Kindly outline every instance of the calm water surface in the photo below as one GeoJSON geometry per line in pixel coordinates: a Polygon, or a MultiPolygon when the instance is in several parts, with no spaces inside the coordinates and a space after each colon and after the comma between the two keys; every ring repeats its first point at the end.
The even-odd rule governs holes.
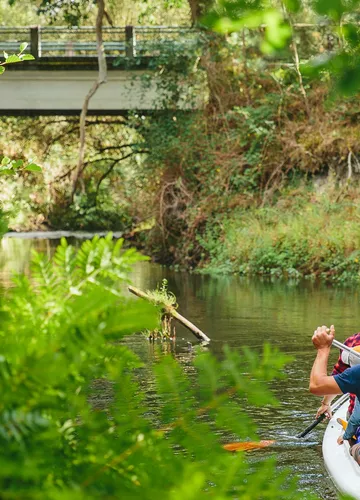
{"type": "MultiPolygon", "coordinates": [[[[311,422],[320,400],[307,391],[309,374],[315,353],[311,343],[311,336],[316,325],[335,323],[337,338],[341,341],[360,329],[359,289],[350,288],[333,288],[311,284],[267,283],[246,280],[233,276],[211,277],[171,271],[155,264],[141,263],[135,269],[132,277],[135,285],[144,289],[154,288],[165,277],[169,283],[169,289],[177,295],[180,312],[207,333],[212,340],[208,348],[219,356],[225,343],[237,350],[246,345],[260,351],[264,342],[270,342],[285,352],[294,356],[294,360],[286,369],[287,379],[275,382],[273,389],[281,403],[276,409],[252,409],[252,414],[259,426],[259,433],[263,439],[273,439],[277,441],[276,447],[258,452],[267,455],[275,452],[280,468],[289,468],[292,474],[297,474],[300,479],[300,488],[311,490],[323,499],[337,499],[336,492],[324,469],[321,452],[321,441],[325,425],[319,426],[306,440],[300,441],[293,437],[311,422]]],[[[28,272],[31,249],[35,248],[51,255],[58,240],[41,240],[5,238],[0,242],[0,283],[9,284],[12,272],[28,272]]],[[[188,350],[187,340],[196,345],[196,340],[185,330],[179,329],[176,347],[162,346],[164,350],[172,350],[177,358],[186,366],[190,366],[194,353],[188,350]]],[[[132,339],[133,346],[143,357],[151,359],[154,354],[152,346],[138,336],[132,339]]],[[[334,350],[332,362],[336,360],[337,354],[334,350]]]]}

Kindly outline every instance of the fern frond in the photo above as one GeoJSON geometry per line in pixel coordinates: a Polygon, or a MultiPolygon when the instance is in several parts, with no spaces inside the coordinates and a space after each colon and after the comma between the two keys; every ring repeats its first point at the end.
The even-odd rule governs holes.
{"type": "Polygon", "coordinates": [[[38,412],[24,412],[20,410],[12,410],[10,411],[4,411],[0,416],[0,437],[8,442],[14,440],[20,444],[31,432],[37,432],[48,427],[50,421],[38,412]]]}
{"type": "Polygon", "coordinates": [[[52,290],[56,285],[57,280],[57,276],[52,265],[50,260],[44,255],[40,253],[33,251],[32,254],[31,264],[31,268],[32,276],[38,287],[43,288],[48,290],[52,290]]]}
{"type": "Polygon", "coordinates": [[[55,269],[57,273],[63,278],[67,280],[70,285],[72,284],[73,280],[73,273],[75,268],[76,262],[76,253],[74,247],[68,244],[65,238],[62,238],[60,244],[57,248],[53,258],[53,260],[56,265],[55,269]]]}

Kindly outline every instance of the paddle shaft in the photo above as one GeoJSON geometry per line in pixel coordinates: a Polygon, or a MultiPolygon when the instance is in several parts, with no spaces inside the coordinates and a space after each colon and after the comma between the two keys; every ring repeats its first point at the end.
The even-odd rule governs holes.
{"type": "Polygon", "coordinates": [[[338,348],[339,349],[344,350],[350,353],[354,356],[360,359],[360,353],[340,342],[334,339],[332,342],[332,344],[333,346],[338,348]]]}
{"type": "MultiPolygon", "coordinates": [[[[323,413],[316,419],[302,432],[295,437],[299,438],[303,438],[321,422],[326,418],[325,413],[323,413]]],[[[346,402],[349,397],[349,394],[344,394],[335,402],[333,406],[331,406],[331,412],[335,412],[336,411],[341,407],[344,402],[346,402]]]]}

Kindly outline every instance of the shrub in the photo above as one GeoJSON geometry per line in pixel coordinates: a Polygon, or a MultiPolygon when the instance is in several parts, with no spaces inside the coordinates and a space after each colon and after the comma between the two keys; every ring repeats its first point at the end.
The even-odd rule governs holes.
{"type": "Polygon", "coordinates": [[[218,234],[214,240],[214,227],[209,228],[199,241],[204,249],[204,255],[209,255],[208,260],[204,259],[203,265],[205,270],[212,271],[217,269],[219,265],[226,263],[229,272],[238,272],[242,274],[254,274],[298,277],[307,276],[340,282],[345,281],[358,281],[360,277],[359,248],[360,235],[358,223],[359,207],[356,201],[330,202],[327,193],[317,195],[313,193],[312,198],[304,197],[300,200],[292,200],[293,205],[284,210],[280,199],[277,206],[238,210],[226,218],[219,219],[218,234]]]}

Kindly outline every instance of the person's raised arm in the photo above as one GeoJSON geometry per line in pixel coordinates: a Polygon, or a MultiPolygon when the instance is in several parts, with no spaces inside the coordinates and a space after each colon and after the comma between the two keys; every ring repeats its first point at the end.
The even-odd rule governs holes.
{"type": "Polygon", "coordinates": [[[334,395],[342,393],[333,376],[327,376],[327,367],[330,350],[335,334],[334,326],[332,325],[328,334],[327,330],[328,330],[326,326],[318,327],[313,336],[312,341],[318,352],[311,371],[309,388],[310,392],[316,395],[334,395]]]}

